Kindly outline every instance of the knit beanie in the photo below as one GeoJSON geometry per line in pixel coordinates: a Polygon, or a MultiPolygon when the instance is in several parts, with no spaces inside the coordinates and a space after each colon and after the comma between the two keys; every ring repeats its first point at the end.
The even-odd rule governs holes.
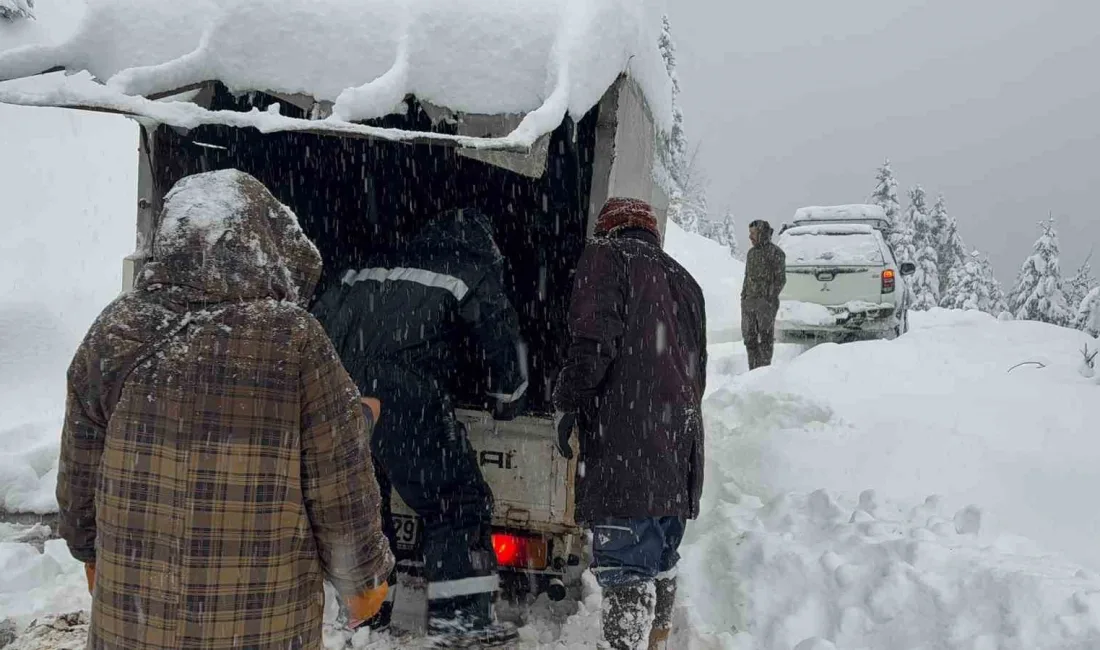
{"type": "Polygon", "coordinates": [[[649,232],[660,239],[660,234],[657,218],[651,206],[645,201],[627,198],[611,198],[605,204],[598,217],[595,231],[595,235],[608,235],[620,231],[630,229],[641,229],[649,232]]]}

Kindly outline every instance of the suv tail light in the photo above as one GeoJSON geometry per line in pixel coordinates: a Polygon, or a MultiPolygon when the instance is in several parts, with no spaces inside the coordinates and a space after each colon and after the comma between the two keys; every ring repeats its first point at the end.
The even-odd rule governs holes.
{"type": "Polygon", "coordinates": [[[504,533],[492,533],[492,542],[495,554],[499,565],[503,567],[542,570],[548,566],[548,547],[547,542],[544,538],[536,537],[527,537],[504,533]]]}
{"type": "Polygon", "coordinates": [[[895,291],[896,283],[896,272],[892,269],[887,269],[882,272],[881,278],[882,286],[882,293],[887,294],[895,291]]]}

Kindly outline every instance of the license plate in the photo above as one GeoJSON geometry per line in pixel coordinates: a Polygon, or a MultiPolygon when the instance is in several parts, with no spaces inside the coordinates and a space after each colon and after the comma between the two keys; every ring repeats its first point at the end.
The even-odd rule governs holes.
{"type": "Polygon", "coordinates": [[[420,520],[416,517],[401,515],[393,515],[395,530],[395,541],[398,549],[409,551],[414,550],[418,543],[420,536],[420,520]]]}

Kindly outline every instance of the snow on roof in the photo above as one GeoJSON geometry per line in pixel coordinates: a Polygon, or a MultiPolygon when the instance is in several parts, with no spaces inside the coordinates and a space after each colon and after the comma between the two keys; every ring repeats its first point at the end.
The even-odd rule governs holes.
{"type": "Polygon", "coordinates": [[[794,222],[811,221],[826,221],[853,219],[874,220],[887,220],[887,216],[882,208],[876,205],[855,204],[851,205],[825,206],[811,206],[798,209],[794,216],[794,222]]]}
{"type": "Polygon", "coordinates": [[[863,234],[872,235],[875,231],[871,226],[863,224],[845,224],[831,224],[799,226],[790,228],[784,231],[783,235],[789,235],[793,236],[804,235],[844,235],[863,234]]]}
{"type": "Polygon", "coordinates": [[[881,235],[870,226],[853,224],[804,226],[788,229],[780,236],[776,243],[786,254],[788,267],[800,266],[835,265],[881,265],[885,263],[881,235]]]}
{"type": "MultiPolygon", "coordinates": [[[[84,0],[50,0],[36,3],[32,10],[34,18],[0,19],[0,53],[24,46],[55,42],[73,33],[84,12],[84,0]]],[[[26,6],[26,0],[0,0],[0,16],[5,6],[11,9],[21,6],[26,6]]]]}
{"type": "Polygon", "coordinates": [[[95,92],[88,78],[57,78],[31,85],[0,84],[0,102],[36,105],[83,105],[145,115],[185,127],[138,96],[154,95],[217,79],[234,91],[258,90],[287,95],[302,95],[333,104],[328,123],[343,124],[382,117],[399,110],[406,95],[464,114],[527,115],[511,136],[523,146],[556,128],[568,113],[577,120],[592,108],[623,73],[631,77],[642,90],[656,123],[667,131],[672,121],[672,86],[658,48],[661,21],[660,0],[318,0],[89,0],[79,27],[67,38],[9,39],[0,31],[0,80],[25,77],[56,68],[88,72],[106,86],[95,92]]]}

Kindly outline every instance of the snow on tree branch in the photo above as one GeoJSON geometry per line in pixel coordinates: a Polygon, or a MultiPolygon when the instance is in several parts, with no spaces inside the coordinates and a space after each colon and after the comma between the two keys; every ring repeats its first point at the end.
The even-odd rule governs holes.
{"type": "Polygon", "coordinates": [[[1093,289],[1100,285],[1096,278],[1092,273],[1091,260],[1092,254],[1090,254],[1083,263],[1072,278],[1068,278],[1065,282],[1065,290],[1068,303],[1071,309],[1076,310],[1081,306],[1083,302],[1093,289]]]}
{"type": "Polygon", "coordinates": [[[1100,338],[1100,286],[1092,289],[1081,302],[1077,310],[1076,319],[1076,327],[1096,338],[1100,338]]]}
{"type": "Polygon", "coordinates": [[[673,87],[673,121],[671,133],[662,135],[659,150],[660,168],[657,179],[667,191],[670,198],[669,217],[689,232],[698,232],[701,224],[708,218],[708,208],[706,194],[707,180],[698,164],[698,149],[689,157],[688,145],[684,129],[684,114],[679,104],[680,88],[677,70],[676,48],[672,36],[669,18],[665,15],[658,45],[673,87]]]}
{"type": "Polygon", "coordinates": [[[35,19],[34,8],[35,4],[34,0],[0,0],[0,20],[14,21],[18,19],[35,19]]]}

